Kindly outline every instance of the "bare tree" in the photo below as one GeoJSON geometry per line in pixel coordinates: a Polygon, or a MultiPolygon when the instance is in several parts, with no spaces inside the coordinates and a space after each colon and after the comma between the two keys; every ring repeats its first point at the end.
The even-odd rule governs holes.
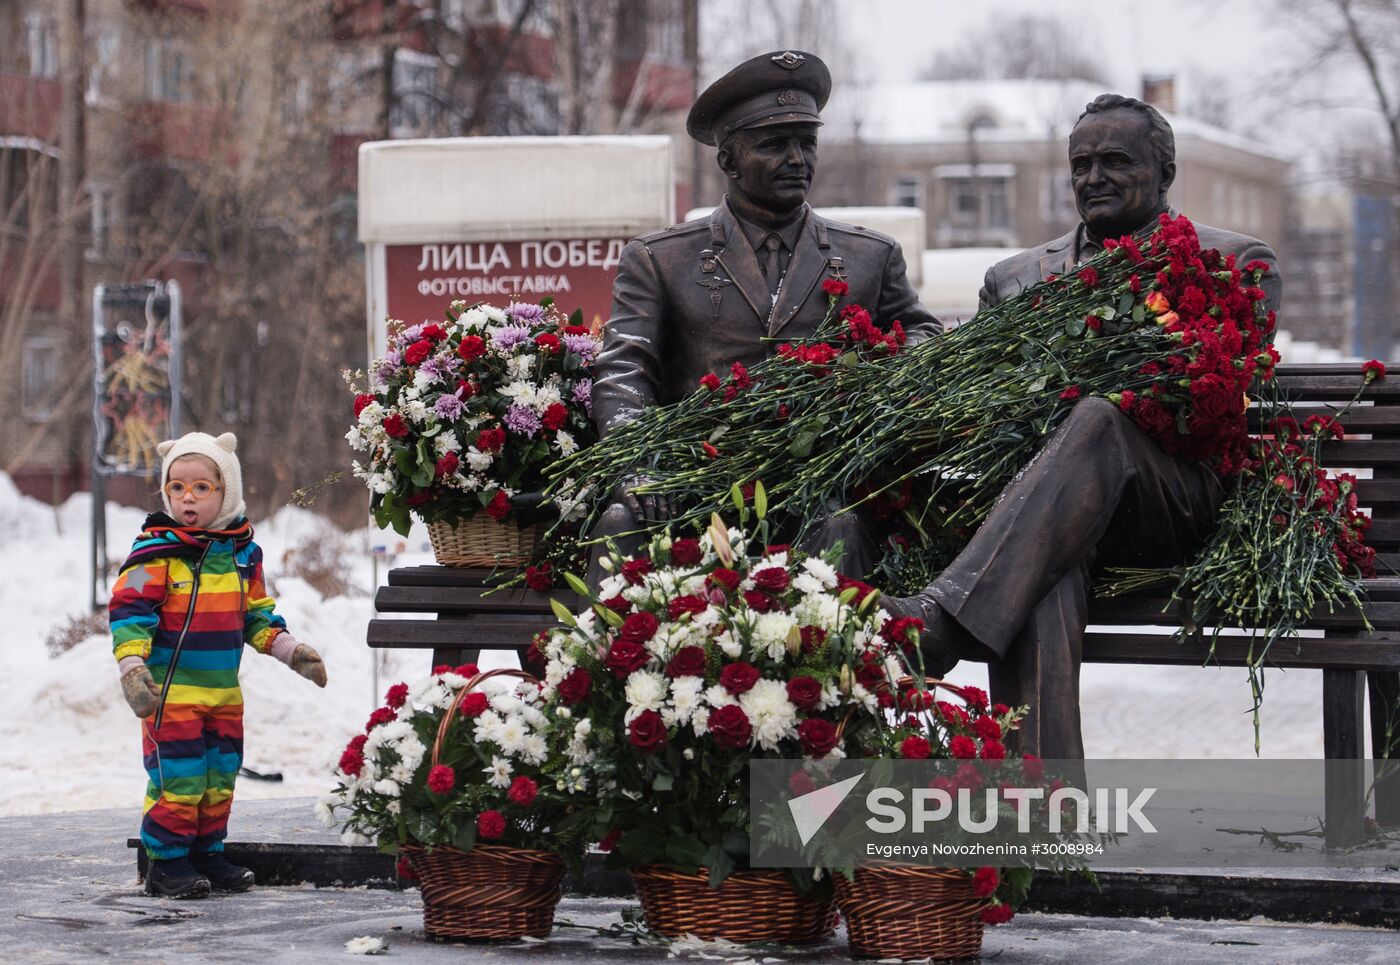
{"type": "Polygon", "coordinates": [[[1058,80],[1080,79],[1107,84],[1107,75],[1089,53],[1082,34],[1063,20],[1049,15],[1024,14],[1015,16],[994,15],[980,27],[968,33],[954,45],[936,52],[919,74],[921,80],[1039,79],[1058,80]]]}

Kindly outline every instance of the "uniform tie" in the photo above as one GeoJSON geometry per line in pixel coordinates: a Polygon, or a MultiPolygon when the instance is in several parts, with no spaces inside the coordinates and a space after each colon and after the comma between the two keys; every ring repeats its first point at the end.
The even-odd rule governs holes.
{"type": "Polygon", "coordinates": [[[775,232],[770,232],[764,240],[763,247],[766,253],[765,263],[763,267],[765,277],[770,294],[775,300],[782,280],[782,270],[780,254],[783,244],[781,237],[775,232]]]}

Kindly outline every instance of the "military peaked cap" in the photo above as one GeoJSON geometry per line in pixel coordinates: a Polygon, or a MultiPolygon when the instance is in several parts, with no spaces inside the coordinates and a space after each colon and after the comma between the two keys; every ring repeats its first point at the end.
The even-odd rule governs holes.
{"type": "Polygon", "coordinates": [[[697,99],[687,117],[687,130],[693,138],[707,145],[721,144],[733,131],[786,123],[821,123],[820,114],[830,95],[831,79],[828,68],[821,59],[810,53],[789,50],[766,53],[744,62],[713,83],[697,99]]]}

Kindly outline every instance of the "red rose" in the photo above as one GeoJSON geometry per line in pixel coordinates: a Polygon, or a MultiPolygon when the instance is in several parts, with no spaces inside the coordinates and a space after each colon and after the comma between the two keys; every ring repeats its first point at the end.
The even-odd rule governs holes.
{"type": "Polygon", "coordinates": [[[568,409],[564,404],[556,402],[549,405],[541,417],[541,421],[545,430],[556,431],[564,425],[568,417],[568,409]]]}
{"type": "Polygon", "coordinates": [[[431,490],[426,490],[409,495],[405,501],[410,508],[419,508],[431,502],[433,498],[433,494],[431,490]]]}
{"type": "Polygon", "coordinates": [[[799,797],[816,790],[816,786],[811,776],[804,769],[793,772],[789,779],[789,787],[793,795],[799,797]]]}
{"type": "Polygon", "coordinates": [[[880,636],[892,644],[905,649],[918,643],[919,635],[924,628],[922,620],[915,617],[900,617],[887,619],[879,631],[880,636]]]}
{"type": "Polygon", "coordinates": [[[973,875],[973,886],[974,894],[978,897],[989,897],[995,893],[1000,881],[997,869],[990,867],[981,867],[973,875]]]}
{"type": "Polygon", "coordinates": [[[959,759],[971,759],[977,757],[977,749],[975,741],[968,737],[962,735],[958,735],[951,738],[949,745],[949,750],[951,757],[959,759]]]}
{"type": "Polygon", "coordinates": [[[455,452],[447,452],[437,460],[435,470],[435,477],[450,476],[456,472],[459,466],[459,458],[455,452]]]}
{"type": "Polygon", "coordinates": [[[729,704],[713,710],[708,719],[708,729],[714,736],[716,745],[722,749],[742,749],[748,746],[752,730],[750,722],[742,707],[736,704],[729,704]]]}
{"type": "Polygon", "coordinates": [[[1014,912],[1010,905],[1002,903],[989,906],[981,911],[981,919],[985,925],[994,926],[1008,922],[1013,918],[1014,912]]]}
{"type": "Polygon", "coordinates": [[[431,768],[427,777],[427,786],[430,791],[441,795],[450,793],[455,785],[455,774],[452,768],[446,765],[437,765],[431,768]]]}
{"type": "Polygon", "coordinates": [[[536,799],[538,787],[535,781],[525,776],[520,776],[515,778],[507,792],[507,797],[516,804],[522,807],[530,807],[536,799]]]}
{"type": "Polygon", "coordinates": [[[365,729],[366,734],[375,727],[394,721],[396,717],[394,709],[386,707],[380,707],[373,711],[367,721],[365,729]]]}
{"type": "Polygon", "coordinates": [[[619,639],[641,645],[651,639],[656,633],[659,628],[659,621],[654,615],[646,611],[639,611],[626,617],[619,631],[619,639]]]}
{"type": "Polygon", "coordinates": [[[825,643],[827,632],[823,628],[807,625],[800,628],[802,652],[806,654],[813,653],[825,643]]]}
{"type": "Polygon", "coordinates": [[[386,706],[397,709],[403,706],[406,700],[409,689],[407,683],[399,683],[389,688],[385,696],[385,702],[386,706]]]}
{"type": "Polygon", "coordinates": [[[525,581],[528,588],[541,592],[549,590],[553,584],[552,567],[550,561],[543,561],[538,567],[532,566],[526,566],[526,577],[525,581]]]}
{"type": "Polygon", "coordinates": [[[1384,364],[1378,360],[1373,359],[1363,363],[1361,369],[1366,383],[1377,380],[1384,379],[1386,374],[1386,368],[1384,364]]]}
{"type": "Polygon", "coordinates": [[[672,599],[668,605],[668,618],[673,621],[679,620],[684,614],[697,614],[702,613],[709,607],[708,600],[696,595],[685,595],[672,599]]]}
{"type": "Polygon", "coordinates": [[[986,740],[1000,740],[1003,735],[1001,726],[993,717],[984,716],[978,718],[973,725],[973,729],[979,738],[986,740]]]}
{"type": "Polygon", "coordinates": [[[746,662],[740,661],[726,666],[722,669],[719,678],[719,683],[733,695],[738,696],[750,690],[761,676],[761,672],[754,666],[746,662]]]}
{"type": "Polygon", "coordinates": [[[828,296],[835,297],[840,297],[849,293],[849,286],[847,282],[829,277],[822,282],[822,289],[828,296]]]}
{"type": "Polygon", "coordinates": [[[355,395],[354,404],[354,414],[357,420],[365,407],[376,401],[373,394],[362,394],[355,395]]]}
{"type": "Polygon", "coordinates": [[[617,679],[623,679],[646,664],[649,654],[641,644],[626,640],[620,639],[612,642],[605,659],[605,664],[614,674],[617,679]]]}
{"type": "Polygon", "coordinates": [[[751,575],[756,587],[768,593],[775,594],[783,592],[789,587],[791,580],[786,569],[776,566],[770,566],[754,571],[751,575]]]}
{"type": "Polygon", "coordinates": [[[485,354],[486,349],[484,340],[480,337],[475,335],[467,335],[462,338],[456,350],[458,356],[465,361],[471,362],[485,354]]]}
{"type": "Polygon", "coordinates": [[[495,520],[502,521],[509,513],[511,508],[510,501],[504,490],[497,490],[492,500],[485,508],[487,513],[495,520]]]}
{"type": "Polygon", "coordinates": [[[814,758],[824,758],[838,744],[839,740],[836,727],[828,721],[820,718],[809,718],[801,723],[796,730],[805,753],[814,758]]]}
{"type": "Polygon", "coordinates": [[[577,666],[567,674],[560,682],[558,686],[558,692],[561,698],[566,704],[575,705],[582,702],[588,697],[591,687],[591,674],[585,669],[577,666]]]}
{"type": "Polygon", "coordinates": [[[712,392],[718,390],[721,384],[719,377],[713,373],[708,373],[699,380],[700,386],[712,392]]]}
{"type": "Polygon", "coordinates": [[[795,677],[787,681],[786,688],[789,700],[800,710],[805,712],[813,709],[820,700],[822,692],[822,685],[815,678],[803,675],[795,677]]]}
{"type": "Polygon", "coordinates": [[[398,413],[393,413],[384,419],[383,424],[384,431],[392,438],[401,438],[407,435],[409,431],[402,416],[398,413]]]}
{"type": "Polygon", "coordinates": [[[632,604],[621,596],[617,596],[601,601],[602,605],[612,610],[620,615],[626,615],[632,608],[632,604]]]}
{"type": "Polygon", "coordinates": [[[665,668],[665,673],[670,677],[675,678],[687,676],[703,676],[705,670],[707,657],[704,648],[697,646],[688,646],[682,648],[675,653],[665,668]]]}
{"type": "Polygon", "coordinates": [[[640,557],[622,562],[621,572],[628,583],[633,586],[639,586],[644,582],[643,577],[653,571],[653,565],[650,557],[640,557]]]}
{"type": "Polygon", "coordinates": [[[759,589],[744,591],[743,595],[746,603],[750,608],[759,613],[771,612],[780,608],[778,603],[771,597],[759,589]]]}
{"type": "Polygon", "coordinates": [[[906,759],[920,760],[927,759],[931,756],[931,744],[926,738],[916,735],[911,735],[903,740],[900,745],[900,757],[906,759]]]}
{"type": "Polygon", "coordinates": [[[1080,398],[1080,388],[1076,385],[1071,385],[1063,390],[1059,395],[1059,398],[1064,401],[1072,401],[1080,398]]]}
{"type": "Polygon", "coordinates": [[[421,339],[406,348],[404,355],[405,362],[411,366],[417,366],[425,360],[432,351],[432,343],[425,339],[421,339]]]}
{"type": "Polygon", "coordinates": [[[699,564],[703,558],[703,552],[698,540],[693,538],[681,538],[673,541],[670,552],[672,564],[678,566],[691,566],[699,564]]]}
{"type": "Polygon", "coordinates": [[[659,750],[665,745],[667,738],[667,729],[660,714],[654,710],[644,710],[632,720],[628,727],[629,742],[642,753],[653,753],[659,750]]]}
{"type": "Polygon", "coordinates": [[[541,352],[548,354],[554,354],[559,352],[561,348],[561,341],[557,336],[551,333],[542,333],[534,338],[534,342],[541,352]]]}
{"type": "Polygon", "coordinates": [[[489,699],[485,693],[479,692],[473,692],[466,695],[460,705],[461,712],[464,716],[473,718],[482,715],[489,707],[489,699]]]}
{"type": "Polygon", "coordinates": [[[1006,750],[1003,744],[998,740],[985,740],[983,746],[981,753],[981,758],[985,760],[1004,760],[1006,755],[1006,750]]]}
{"type": "Polygon", "coordinates": [[[487,810],[478,815],[477,822],[477,832],[479,838],[487,840],[498,838],[505,833],[506,823],[504,816],[498,810],[487,810]]]}
{"type": "Polygon", "coordinates": [[[504,447],[506,440],[505,429],[498,427],[493,428],[485,429],[478,433],[476,440],[476,448],[483,453],[493,453],[498,452],[504,447]]]}
{"type": "Polygon", "coordinates": [[[858,591],[852,599],[851,605],[858,607],[871,593],[876,592],[875,588],[861,581],[853,579],[844,575],[838,575],[838,590],[843,592],[847,589],[853,587],[858,591]]]}
{"type": "Polygon", "coordinates": [[[738,586],[742,580],[742,575],[735,570],[724,568],[717,568],[706,577],[706,585],[713,589],[719,588],[731,594],[738,586]]]}

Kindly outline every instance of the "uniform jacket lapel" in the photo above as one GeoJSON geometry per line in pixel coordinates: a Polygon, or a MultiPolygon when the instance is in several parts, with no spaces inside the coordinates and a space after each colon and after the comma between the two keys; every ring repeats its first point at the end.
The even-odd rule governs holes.
{"type": "Polygon", "coordinates": [[[818,217],[809,207],[803,228],[790,261],[769,325],[769,335],[774,336],[796,316],[824,273],[827,265],[827,256],[820,246],[818,217]]]}
{"type": "Polygon", "coordinates": [[[1078,229],[1077,227],[1066,234],[1046,244],[1045,250],[1040,259],[1040,278],[1044,279],[1053,274],[1063,276],[1070,268],[1073,245],[1078,229]]]}
{"type": "Polygon", "coordinates": [[[711,214],[712,226],[716,221],[720,225],[726,242],[723,251],[717,254],[716,261],[727,273],[756,315],[761,323],[766,324],[772,305],[766,281],[759,269],[756,257],[746,236],[726,203],[721,203],[711,214]]]}

